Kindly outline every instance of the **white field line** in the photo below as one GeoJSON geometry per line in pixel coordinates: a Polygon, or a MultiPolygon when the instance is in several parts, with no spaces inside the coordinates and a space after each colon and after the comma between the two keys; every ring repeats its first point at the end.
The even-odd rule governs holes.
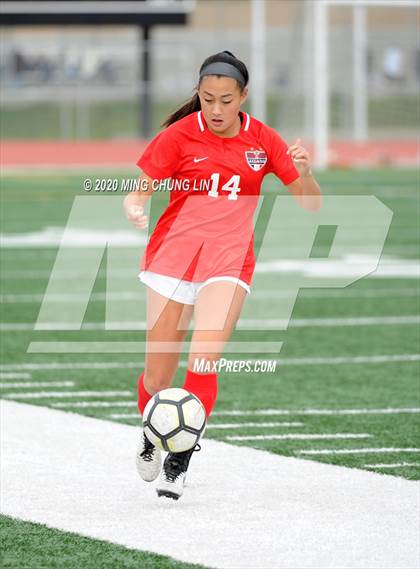
{"type": "MultiPolygon", "coordinates": [[[[417,258],[419,253],[418,245],[414,244],[409,244],[405,243],[401,244],[395,243],[387,243],[385,250],[387,255],[393,257],[393,258],[408,259],[407,255],[412,255],[413,258],[417,258]]],[[[21,263],[26,261],[31,262],[34,260],[34,256],[27,255],[27,250],[21,248],[9,247],[1,247],[6,254],[11,252],[15,253],[13,261],[17,260],[21,263]]],[[[39,256],[45,259],[53,261],[57,254],[57,247],[52,247],[50,248],[36,248],[36,256],[39,256]]],[[[360,253],[365,252],[368,254],[371,250],[371,246],[367,245],[363,247],[358,243],[358,249],[360,253]]],[[[266,249],[267,254],[274,254],[278,252],[278,247],[272,246],[268,246],[266,249]]],[[[418,236],[418,233],[410,229],[407,231],[403,231],[403,236],[418,236]]],[[[288,250],[289,255],[293,254],[297,255],[301,252],[299,248],[293,249],[293,244],[288,250]]],[[[11,260],[6,258],[6,262],[11,260]]],[[[3,164],[1,168],[5,168],[3,164]]]]}
{"type": "MultiPolygon", "coordinates": [[[[295,319],[288,320],[286,319],[239,319],[237,325],[237,329],[267,329],[272,328],[276,329],[301,327],[332,327],[390,325],[411,325],[420,323],[420,315],[407,315],[405,316],[363,317],[335,318],[317,318],[295,319]]],[[[147,326],[146,321],[107,322],[107,329],[116,330],[146,330],[147,326]]],[[[31,331],[35,329],[35,323],[31,322],[5,322],[0,324],[0,331],[31,331]]],[[[37,331],[42,330],[59,330],[74,329],[74,323],[68,322],[42,322],[37,325],[37,331]]],[[[82,330],[105,330],[105,324],[102,322],[84,322],[82,330]]]]}
{"type": "Polygon", "coordinates": [[[285,319],[239,319],[237,327],[241,328],[246,327],[251,327],[267,329],[267,328],[322,327],[368,326],[375,325],[395,325],[420,324],[420,315],[408,315],[406,316],[363,317],[335,318],[315,318],[293,319],[289,321],[285,319]]]}
{"type": "Polygon", "coordinates": [[[10,388],[43,387],[72,387],[76,384],[72,381],[52,382],[34,382],[31,381],[27,382],[10,383],[6,382],[0,383],[0,388],[5,389],[10,388]]]}
{"type": "MultiPolygon", "coordinates": [[[[370,254],[348,254],[339,259],[326,259],[322,258],[302,259],[272,259],[263,261],[259,260],[256,265],[255,274],[299,274],[305,277],[309,277],[323,279],[341,277],[352,277],[356,278],[368,270],[370,270],[370,266],[378,260],[370,254]]],[[[375,270],[369,273],[369,278],[388,278],[392,277],[411,278],[418,278],[420,275],[420,265],[418,259],[403,259],[396,257],[390,257],[382,256],[375,270]]]]}
{"type": "MultiPolygon", "coordinates": [[[[376,409],[361,408],[357,409],[303,409],[299,410],[285,409],[269,409],[247,410],[230,410],[213,411],[211,416],[279,416],[283,415],[290,416],[308,415],[319,416],[359,415],[404,414],[420,414],[420,408],[390,408],[376,409]]],[[[58,403],[53,405],[61,408],[70,407],[137,407],[137,403],[133,401],[124,401],[122,402],[94,402],[58,403]]],[[[138,413],[115,413],[108,416],[113,419],[126,419],[138,417],[138,413]]]]}
{"type": "MultiPolygon", "coordinates": [[[[51,277],[52,271],[52,267],[51,269],[23,270],[5,270],[1,272],[1,278],[4,280],[22,280],[20,279],[34,280],[38,279],[43,280],[47,280],[51,277]]],[[[107,272],[102,270],[98,271],[97,278],[103,278],[122,279],[126,280],[128,278],[136,279],[139,271],[135,268],[133,269],[112,271],[108,274],[107,272]]],[[[85,278],[88,272],[82,270],[78,271],[68,270],[54,271],[54,279],[85,278]]]]}
{"type": "Polygon", "coordinates": [[[374,364],[381,363],[404,362],[411,362],[420,361],[420,354],[403,354],[399,355],[388,355],[366,356],[354,356],[332,357],[319,357],[297,358],[286,358],[277,360],[277,365],[331,365],[354,364],[374,364]]]}
{"type": "Polygon", "coordinates": [[[401,453],[405,452],[412,453],[420,453],[420,448],[384,448],[367,448],[345,449],[315,449],[303,450],[295,451],[299,454],[306,455],[335,455],[358,454],[369,454],[392,453],[401,453]]]}
{"type": "Polygon", "coordinates": [[[125,396],[132,395],[132,392],[128,391],[65,391],[53,392],[42,391],[40,392],[20,392],[3,394],[3,397],[7,398],[26,399],[49,398],[86,397],[104,397],[125,396]]]}
{"type": "MultiPolygon", "coordinates": [[[[137,413],[129,413],[125,414],[111,414],[106,416],[107,418],[114,419],[139,420],[138,419],[142,417],[137,413]]],[[[65,407],[57,404],[58,405],[52,405],[53,407],[58,408],[65,409],[65,407]]],[[[137,408],[137,403],[136,406],[137,408]]]]}
{"type": "Polygon", "coordinates": [[[127,162],[126,164],[109,162],[101,164],[53,164],[38,164],[6,165],[2,165],[2,177],[13,175],[22,177],[31,176],[60,175],[64,173],[77,174],[84,174],[89,173],[92,178],[100,177],[100,174],[92,175],[92,172],[103,172],[103,171],[115,173],[115,177],[125,176],[129,170],[133,170],[133,166],[131,162],[127,162]]]}
{"type": "MultiPolygon", "coordinates": [[[[246,423],[211,423],[207,425],[206,430],[218,430],[216,429],[224,430],[228,430],[246,428],[273,428],[282,427],[286,428],[293,427],[300,427],[305,425],[301,422],[248,422],[246,423]]],[[[116,419],[131,419],[135,420],[140,418],[139,413],[133,413],[131,414],[113,414],[109,415],[109,418],[116,419]]],[[[55,404],[54,407],[58,407],[55,404]]]]}
{"type": "Polygon", "coordinates": [[[162,554],[181,561],[200,564],[217,569],[272,567],[279,569],[318,569],[322,567],[342,567],[360,569],[360,563],[371,569],[412,569],[418,565],[418,522],[419,498],[417,483],[401,478],[290,457],[284,457],[251,448],[204,439],[202,452],[194,454],[189,471],[189,483],[181,500],[175,503],[156,497],[154,485],[140,480],[133,463],[138,436],[137,427],[65,413],[43,407],[4,401],[2,405],[2,514],[136,549],[162,554]],[[249,469],[244,477],[244,465],[259,465],[256,469],[249,469]],[[193,535],[186,548],[185,537],[193,535]]]}
{"type": "MultiPolygon", "coordinates": [[[[381,187],[377,186],[375,188],[375,196],[379,198],[383,197],[400,199],[401,198],[410,198],[414,200],[418,200],[418,194],[413,192],[407,191],[403,191],[399,188],[392,185],[382,185],[381,187]]],[[[264,191],[264,193],[273,194],[278,195],[278,189],[273,186],[268,186],[264,191]]],[[[377,3],[380,4],[380,2],[377,3]]]]}
{"type": "MultiPolygon", "coordinates": [[[[413,287],[396,288],[358,289],[354,290],[346,288],[336,290],[326,289],[318,289],[312,290],[300,289],[300,299],[360,298],[371,298],[404,297],[418,296],[420,293],[420,289],[413,287]]],[[[82,294],[55,294],[51,293],[46,297],[45,293],[31,294],[20,293],[22,294],[5,294],[0,296],[0,302],[9,304],[20,303],[38,303],[48,298],[48,302],[63,303],[76,303],[86,299],[86,295],[82,294]]],[[[90,296],[90,302],[102,302],[106,300],[116,300],[119,302],[129,302],[136,301],[146,296],[143,290],[139,289],[138,292],[95,293],[90,296]]],[[[251,295],[247,301],[271,299],[294,298],[296,294],[295,290],[285,291],[273,289],[275,290],[253,290],[251,295]]]]}
{"type": "MultiPolygon", "coordinates": [[[[11,253],[15,253],[12,260],[25,261],[33,261],[34,257],[29,255],[28,251],[36,249],[36,254],[41,256],[48,259],[55,259],[57,252],[56,247],[41,247],[21,248],[2,246],[3,251],[5,251],[5,256],[11,253]]],[[[400,243],[387,243],[385,249],[387,258],[403,260],[408,259],[407,255],[411,255],[417,259],[419,251],[415,244],[400,243]]],[[[413,226],[405,228],[399,228],[399,236],[418,236],[418,227],[413,226]]],[[[372,248],[370,245],[364,245],[359,242],[357,248],[360,255],[370,255],[372,248]]],[[[268,243],[265,249],[266,254],[274,257],[278,252],[278,246],[268,243]]],[[[297,258],[301,253],[301,249],[292,243],[288,249],[288,256],[294,255],[297,258]]],[[[417,196],[410,197],[413,201],[419,198],[417,196]]],[[[2,164],[2,168],[6,167],[2,164]]]]}
{"type": "MultiPolygon", "coordinates": [[[[52,303],[66,304],[69,303],[77,303],[85,301],[87,295],[74,293],[64,294],[48,294],[43,293],[39,294],[5,294],[0,296],[0,302],[6,304],[25,303],[37,303],[41,302],[45,299],[52,303]]],[[[138,293],[129,292],[107,293],[95,293],[90,296],[89,302],[102,302],[106,300],[110,301],[114,300],[120,302],[128,301],[127,302],[137,301],[141,298],[145,298],[147,296],[140,288],[138,293]]]]}
{"type": "MultiPolygon", "coordinates": [[[[290,358],[285,358],[276,360],[278,365],[324,365],[347,364],[369,364],[399,362],[411,362],[420,361],[420,354],[403,354],[399,355],[356,356],[330,357],[290,358]]],[[[0,370],[8,371],[31,370],[29,371],[50,370],[83,369],[92,370],[103,369],[107,370],[114,369],[139,369],[145,366],[144,362],[140,361],[138,362],[92,362],[86,363],[82,362],[66,363],[33,363],[11,364],[0,364],[0,370]]],[[[187,362],[180,362],[179,367],[183,368],[187,367],[187,362]]],[[[256,359],[250,359],[251,362],[256,359]]]]}
{"type": "Polygon", "coordinates": [[[372,438],[372,435],[365,433],[336,433],[334,434],[283,434],[261,435],[230,435],[225,437],[225,440],[232,441],[252,441],[275,440],[324,440],[337,439],[361,439],[372,438]]]}
{"type": "MultiPolygon", "coordinates": [[[[123,408],[136,407],[137,409],[137,403],[132,400],[130,401],[123,401],[107,402],[103,401],[87,402],[82,401],[80,402],[58,403],[52,404],[52,407],[63,409],[70,408],[102,408],[125,407],[123,408]]],[[[137,414],[132,413],[129,417],[124,415],[118,417],[110,416],[113,418],[135,418],[139,416],[137,412],[137,414]]]]}
{"type": "Polygon", "coordinates": [[[341,415],[359,415],[404,414],[420,413],[420,408],[379,408],[375,409],[365,408],[356,408],[352,409],[300,409],[295,410],[291,409],[259,409],[254,411],[252,410],[227,410],[213,411],[212,416],[248,416],[301,415],[324,415],[328,416],[341,415]]]}
{"type": "MultiPolygon", "coordinates": [[[[344,299],[351,298],[382,298],[398,296],[398,297],[411,296],[416,296],[420,294],[420,289],[415,287],[405,287],[357,289],[354,290],[348,287],[338,289],[331,289],[327,288],[309,289],[301,288],[299,292],[300,299],[313,298],[319,299],[340,298],[344,299]]],[[[275,289],[271,290],[263,290],[253,290],[248,300],[258,299],[258,300],[295,297],[296,290],[284,291],[275,289]]]]}
{"type": "Polygon", "coordinates": [[[31,374],[29,373],[21,372],[23,373],[15,372],[9,372],[11,373],[5,372],[0,372],[0,380],[13,380],[20,379],[24,380],[27,379],[31,379],[31,374]]]}
{"type": "MultiPolygon", "coordinates": [[[[372,264],[378,260],[370,254],[349,254],[340,259],[274,259],[256,262],[255,274],[265,274],[300,275],[304,277],[324,279],[334,277],[352,277],[357,278],[367,270],[371,270],[372,264]]],[[[1,235],[2,245],[8,247],[14,246],[27,248],[33,246],[37,249],[43,247],[59,246],[65,228],[45,228],[33,233],[1,235]]],[[[420,274],[420,268],[418,259],[406,259],[398,257],[387,257],[383,256],[375,271],[369,274],[369,278],[418,278],[420,274]]],[[[69,243],[73,247],[84,247],[88,244],[102,246],[110,236],[109,232],[93,231],[75,231],[69,237],[69,243]]],[[[140,242],[139,236],[130,231],[118,231],[112,238],[113,245],[124,247],[145,244],[145,239],[142,235],[140,242]]],[[[2,278],[23,278],[27,279],[42,278],[49,278],[52,270],[17,270],[3,271],[2,278]]],[[[54,272],[54,278],[82,278],[86,275],[86,271],[61,270],[54,272]]],[[[112,271],[112,278],[126,278],[133,275],[134,270],[130,268],[112,271]]]]}
{"type": "Polygon", "coordinates": [[[111,362],[91,362],[87,363],[83,362],[65,363],[33,363],[11,364],[4,364],[0,365],[0,370],[6,371],[23,370],[38,371],[57,370],[88,369],[86,370],[109,369],[129,369],[133,368],[136,369],[144,366],[144,362],[111,362]]]}
{"type": "MultiPolygon", "coordinates": [[[[163,342],[153,342],[148,346],[145,341],[120,341],[116,340],[110,341],[56,341],[31,341],[27,349],[27,353],[60,354],[135,354],[135,357],[146,352],[148,350],[155,353],[166,352],[185,354],[189,349],[186,343],[173,341],[163,342]]],[[[278,355],[282,346],[282,342],[265,340],[266,341],[250,341],[230,341],[225,348],[226,353],[233,354],[259,354],[261,358],[264,355],[278,355]]],[[[213,342],[206,343],[202,342],[198,347],[198,352],[205,350],[218,352],[220,348],[219,343],[213,342]]],[[[271,366],[268,365],[263,371],[274,372],[275,365],[273,362],[271,366]]]]}
{"type": "MultiPolygon", "coordinates": [[[[273,416],[284,415],[288,416],[311,415],[379,415],[384,414],[388,415],[397,414],[416,414],[420,413],[420,408],[387,408],[377,409],[360,408],[356,409],[300,409],[295,410],[291,409],[269,409],[247,410],[229,410],[213,411],[211,416],[273,416]]],[[[129,401],[99,402],[66,402],[53,404],[54,407],[61,408],[87,408],[91,407],[104,408],[125,407],[123,408],[137,407],[137,403],[131,400],[129,401]]],[[[136,418],[138,414],[111,414],[109,418],[136,418]]]]}
{"type": "Polygon", "coordinates": [[[364,464],[363,467],[366,468],[392,468],[413,467],[420,467],[420,462],[402,462],[398,463],[390,463],[368,464],[364,464]]]}
{"type": "MultiPolygon", "coordinates": [[[[52,269],[24,270],[12,270],[2,271],[1,276],[2,280],[12,280],[25,279],[26,281],[35,280],[47,280],[51,277],[52,269]]],[[[418,261],[409,259],[410,264],[402,269],[390,267],[386,270],[379,272],[377,270],[368,277],[380,277],[388,279],[393,278],[418,278],[418,261]]],[[[127,280],[127,278],[136,279],[139,271],[131,269],[114,271],[108,275],[103,271],[98,272],[97,278],[110,278],[114,280],[127,280]]],[[[81,271],[62,270],[58,271],[54,271],[54,279],[68,279],[69,277],[82,279],[87,276],[86,271],[81,271]]],[[[346,276],[345,274],[338,273],[333,270],[324,275],[322,272],[309,276],[312,278],[319,277],[321,284],[323,277],[346,276]]],[[[358,277],[360,273],[359,269],[357,272],[350,272],[347,276],[354,277],[358,277]]],[[[263,271],[268,274],[277,271],[263,271]]]]}
{"type": "Polygon", "coordinates": [[[207,425],[206,429],[226,429],[226,430],[242,428],[264,428],[287,427],[300,427],[305,425],[301,422],[260,422],[262,423],[254,422],[249,422],[247,423],[211,423],[207,425]]]}
{"type": "Polygon", "coordinates": [[[0,242],[2,247],[13,248],[32,248],[37,249],[46,247],[47,248],[65,246],[73,248],[96,247],[103,247],[103,244],[111,241],[113,247],[124,247],[122,248],[141,246],[146,244],[147,236],[143,233],[131,231],[130,229],[96,229],[50,226],[37,230],[21,233],[4,233],[0,234],[0,242]]]}

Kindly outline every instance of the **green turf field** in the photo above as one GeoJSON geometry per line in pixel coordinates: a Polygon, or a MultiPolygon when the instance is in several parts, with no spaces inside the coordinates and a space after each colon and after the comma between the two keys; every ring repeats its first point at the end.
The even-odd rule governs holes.
{"type": "MultiPolygon", "coordinates": [[[[205,436],[236,444],[254,446],[274,453],[376,471],[387,475],[419,480],[419,327],[414,318],[419,315],[419,283],[415,278],[365,278],[344,289],[301,289],[288,331],[268,329],[255,331],[237,330],[233,339],[250,341],[275,340],[284,342],[275,373],[228,373],[221,376],[218,403],[205,436]],[[269,437],[295,434],[325,436],[352,435],[360,438],[301,439],[269,437]],[[347,318],[376,319],[376,323],[343,325],[347,318]],[[326,318],[337,319],[334,325],[316,326],[316,320],[326,318]],[[292,326],[303,319],[308,323],[303,326],[292,326]],[[230,437],[251,437],[240,440],[230,437]]],[[[144,332],[109,332],[85,329],[78,332],[36,332],[32,330],[57,252],[56,248],[3,248],[1,255],[2,329],[1,336],[1,376],[2,396],[27,403],[52,407],[113,421],[136,425],[139,421],[136,411],[136,379],[144,358],[144,354],[27,354],[26,350],[32,341],[111,341],[130,342],[144,339],[144,332]]],[[[197,567],[149,553],[129,550],[118,546],[2,516],[1,521],[3,540],[2,566],[11,568],[52,569],[59,567],[141,567],[145,569],[160,569],[197,567]]],[[[337,195],[374,194],[393,210],[394,216],[383,255],[411,264],[419,259],[419,224],[418,177],[417,172],[392,170],[352,171],[330,171],[319,176],[324,193],[337,195]]],[[[18,234],[65,226],[74,196],[83,195],[82,183],[86,173],[67,175],[52,173],[43,175],[3,177],[1,221],[4,234],[18,234]]],[[[103,322],[105,282],[103,269],[98,276],[84,321],[91,324],[103,322]]],[[[277,290],[267,280],[267,286],[254,291],[253,317],[258,318],[277,290]]],[[[331,232],[320,230],[311,255],[321,257],[328,252],[331,232]]],[[[271,196],[280,189],[274,179],[268,179],[264,187],[267,199],[263,216],[269,214],[271,196]]],[[[152,226],[164,206],[165,195],[158,193],[153,197],[152,226]]],[[[180,385],[186,368],[184,356],[175,382],[180,385]]],[[[117,172],[106,177],[128,177],[133,173],[117,172]]],[[[138,284],[139,301],[144,301],[143,285],[138,284]]],[[[263,227],[262,223],[257,226],[257,243],[263,227]]],[[[248,359],[248,353],[231,357],[248,359]]],[[[99,171],[89,177],[104,176],[99,171]]]]}
{"type": "Polygon", "coordinates": [[[150,553],[135,551],[109,543],[80,536],[71,533],[54,530],[42,525],[17,520],[4,516],[0,516],[0,527],[2,535],[2,553],[1,560],[3,569],[43,569],[47,567],[51,569],[72,569],[79,567],[96,569],[100,567],[106,569],[164,569],[201,569],[202,565],[184,563],[162,556],[150,553]]]}
{"type": "MultiPolygon", "coordinates": [[[[293,314],[293,321],[308,320],[304,326],[291,326],[286,332],[269,329],[252,331],[236,330],[233,339],[250,341],[275,340],[284,342],[275,373],[256,374],[228,373],[220,377],[220,396],[206,436],[239,444],[250,445],[276,453],[376,471],[410,479],[420,479],[418,440],[419,432],[419,325],[419,284],[416,278],[365,278],[344,289],[301,289],[293,314]],[[282,434],[357,435],[353,438],[293,439],[251,438],[257,436],[269,437],[282,434]],[[374,318],[370,324],[343,325],[342,321],[349,318],[374,318]],[[317,327],[315,319],[340,319],[334,324],[317,327]],[[366,451],[362,449],[397,449],[393,451],[366,451]],[[293,427],[284,426],[284,422],[300,423],[293,427]],[[245,436],[251,439],[241,440],[233,438],[245,436]]],[[[1,277],[2,289],[2,396],[37,405],[51,406],[113,421],[138,424],[135,404],[137,375],[144,358],[143,354],[92,353],[88,354],[26,354],[27,347],[31,341],[144,341],[144,332],[105,331],[85,329],[79,332],[34,332],[31,328],[36,319],[56,254],[56,248],[3,248],[1,277]],[[75,391],[100,392],[95,396],[70,396],[75,391]],[[115,391],[120,393],[101,396],[100,391],[115,391]],[[27,329],[10,329],[19,324],[27,329]],[[42,396],[43,392],[56,394],[42,396]]],[[[414,262],[419,258],[419,227],[418,174],[410,170],[336,171],[318,176],[324,193],[336,195],[375,195],[395,213],[383,254],[401,261],[414,262]]],[[[25,233],[52,226],[64,226],[74,197],[82,194],[83,173],[65,175],[56,173],[32,176],[7,176],[2,179],[2,225],[4,233],[25,233]]],[[[90,323],[103,322],[105,281],[103,270],[98,277],[84,321],[90,323]]],[[[256,290],[254,318],[259,318],[258,310],[274,290],[256,290]]],[[[152,226],[164,204],[165,196],[158,192],[153,199],[152,226]]],[[[320,232],[315,248],[320,256],[332,235],[320,232]]],[[[280,189],[278,183],[269,178],[263,188],[268,197],[280,189]]],[[[184,358],[175,382],[181,383],[185,370],[184,358]]],[[[129,177],[129,173],[119,172],[105,177],[129,177]]],[[[144,301],[144,286],[139,284],[139,300],[144,301]]],[[[249,357],[244,354],[232,356],[236,359],[249,357]]],[[[252,358],[273,359],[253,354],[252,358]]]]}

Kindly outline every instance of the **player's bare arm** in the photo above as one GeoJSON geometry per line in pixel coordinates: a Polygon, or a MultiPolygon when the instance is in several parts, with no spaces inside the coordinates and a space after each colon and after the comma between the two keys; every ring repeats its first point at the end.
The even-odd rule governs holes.
{"type": "Polygon", "coordinates": [[[299,173],[299,177],[287,186],[288,191],[295,197],[301,206],[310,211],[316,211],[320,209],[322,201],[320,187],[312,173],[312,159],[308,150],[301,145],[301,140],[298,138],[295,143],[288,148],[287,154],[291,156],[299,173]]]}
{"type": "Polygon", "coordinates": [[[148,225],[148,216],[144,215],[144,209],[146,204],[151,197],[153,192],[152,179],[144,173],[140,177],[139,190],[130,193],[124,200],[123,204],[125,213],[129,221],[138,229],[147,229],[148,225]]]}

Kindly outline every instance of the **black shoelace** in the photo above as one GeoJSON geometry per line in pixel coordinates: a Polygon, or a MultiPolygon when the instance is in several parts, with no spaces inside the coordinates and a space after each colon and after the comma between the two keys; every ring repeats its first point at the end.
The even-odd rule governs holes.
{"type": "Polygon", "coordinates": [[[143,433],[145,447],[140,456],[146,461],[149,462],[153,460],[153,454],[155,447],[147,438],[143,433]]]}
{"type": "Polygon", "coordinates": [[[165,461],[165,474],[166,478],[172,482],[175,482],[176,480],[181,474],[186,472],[188,468],[189,462],[193,452],[201,450],[201,447],[198,443],[193,449],[179,453],[170,453],[165,461]]]}

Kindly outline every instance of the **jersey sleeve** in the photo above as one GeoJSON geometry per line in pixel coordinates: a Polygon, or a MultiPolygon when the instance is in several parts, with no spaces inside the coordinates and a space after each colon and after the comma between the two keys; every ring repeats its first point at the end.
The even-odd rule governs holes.
{"type": "Polygon", "coordinates": [[[149,144],[137,162],[137,165],[151,178],[160,180],[171,177],[176,171],[178,167],[180,155],[178,143],[173,129],[169,128],[160,132],[149,144]]]}
{"type": "Polygon", "coordinates": [[[273,173],[282,181],[285,186],[291,183],[299,177],[299,173],[295,166],[291,157],[287,152],[288,147],[286,143],[273,128],[267,128],[267,132],[269,152],[268,151],[269,157],[268,171],[273,173]]]}

